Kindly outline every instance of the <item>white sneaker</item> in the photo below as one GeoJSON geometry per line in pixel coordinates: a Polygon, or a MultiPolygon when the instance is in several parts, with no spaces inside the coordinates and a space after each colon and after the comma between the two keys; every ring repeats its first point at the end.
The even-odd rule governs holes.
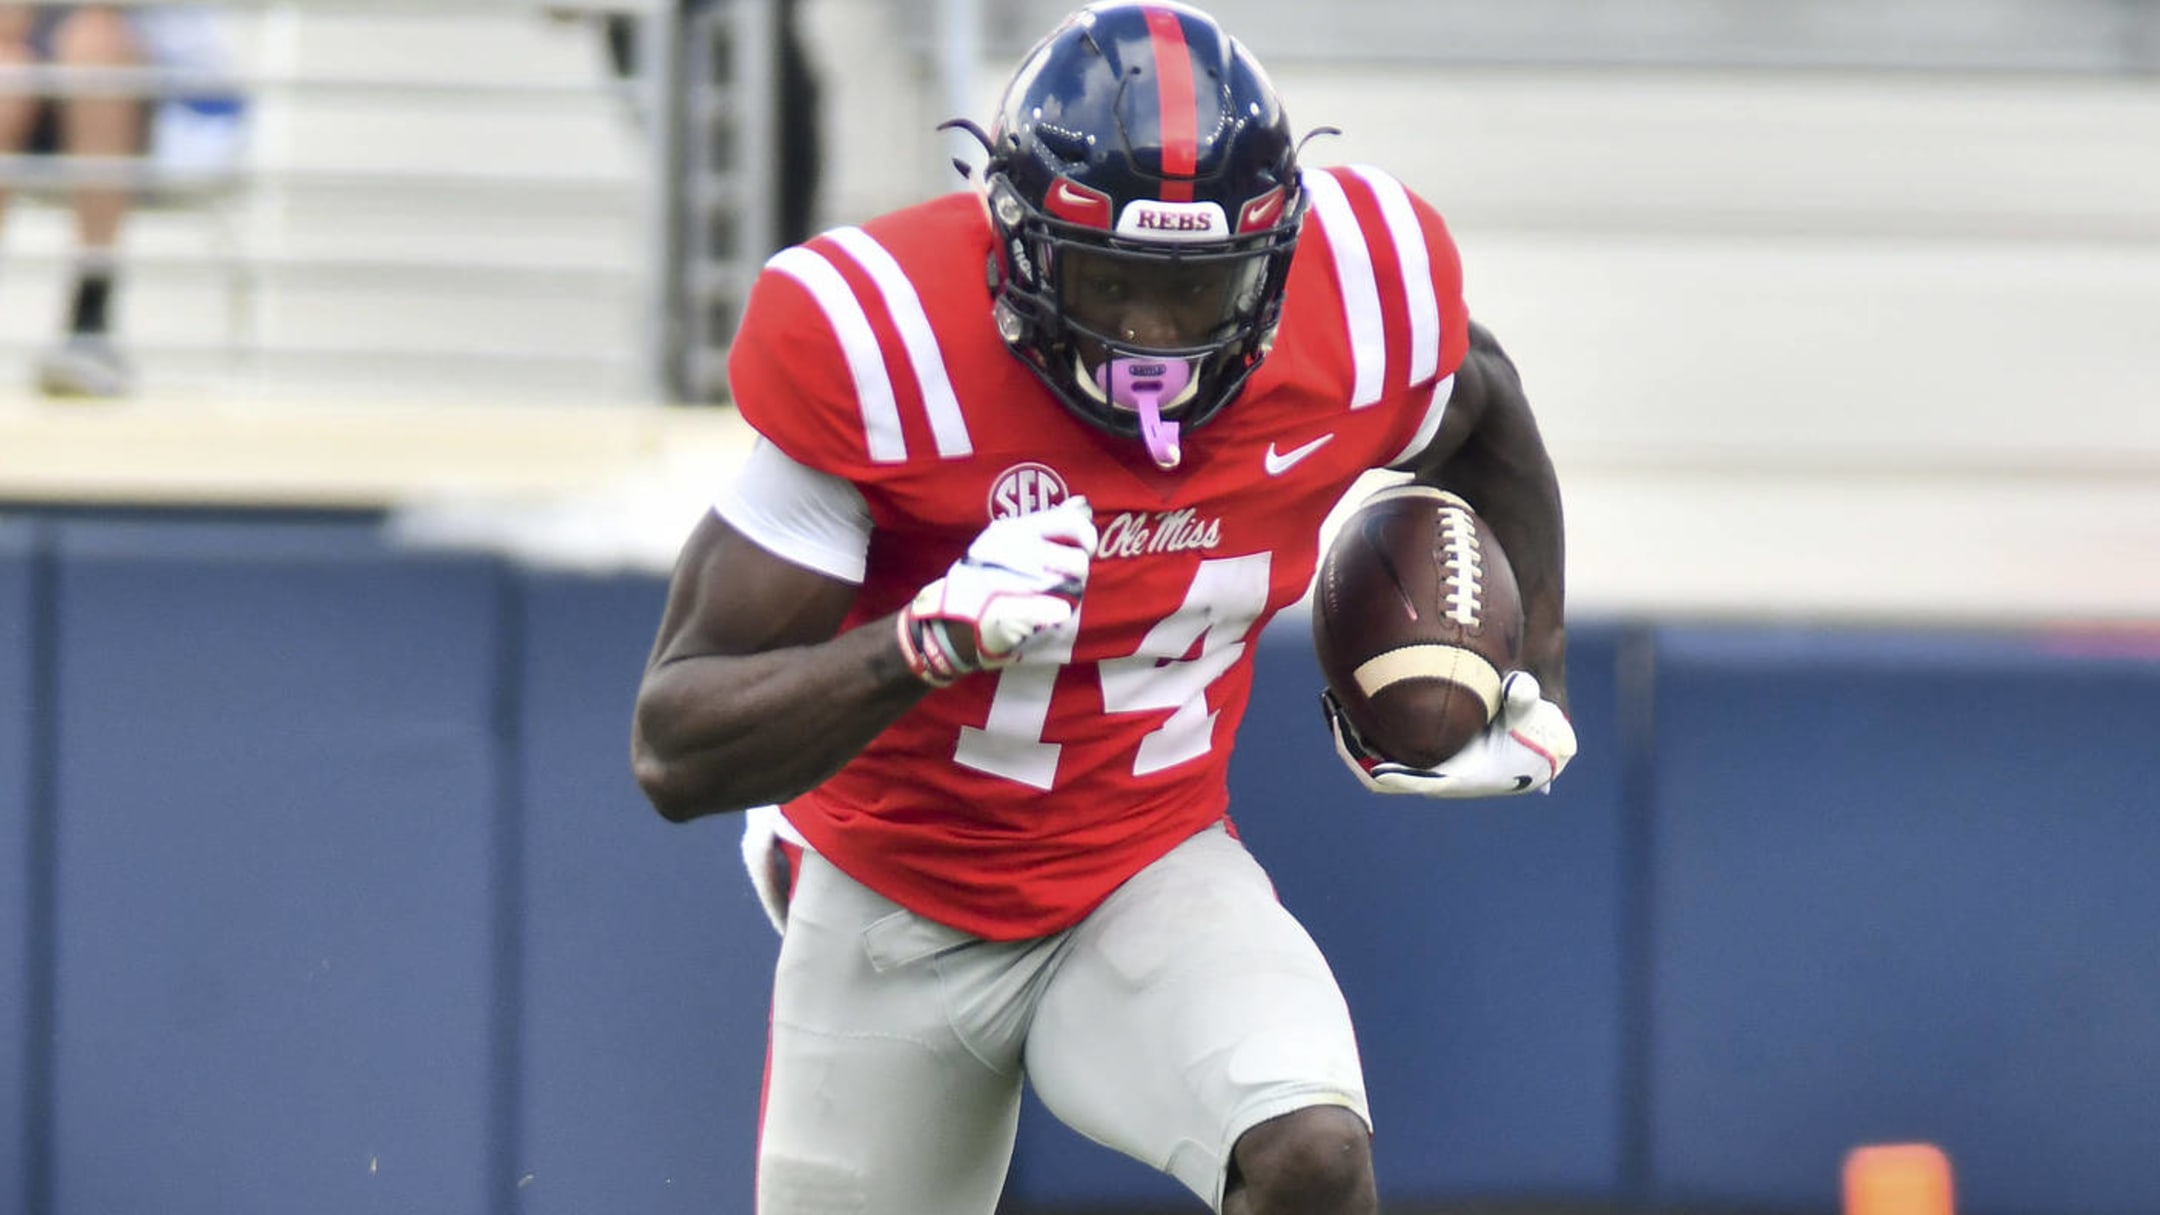
{"type": "Polygon", "coordinates": [[[133,369],[109,337],[101,334],[73,334],[63,343],[46,351],[39,359],[37,369],[37,387],[47,396],[76,398],[107,398],[127,395],[133,387],[133,369]]]}

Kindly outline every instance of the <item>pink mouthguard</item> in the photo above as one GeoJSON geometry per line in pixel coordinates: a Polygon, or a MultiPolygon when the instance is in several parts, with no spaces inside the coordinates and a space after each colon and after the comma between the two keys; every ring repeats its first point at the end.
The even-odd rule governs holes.
{"type": "Polygon", "coordinates": [[[1138,358],[1119,356],[1109,359],[1107,367],[1097,373],[1099,384],[1114,404],[1133,409],[1139,416],[1141,433],[1150,456],[1162,470],[1176,469],[1181,460],[1178,423],[1161,417],[1160,403],[1183,392],[1193,378],[1194,369],[1190,360],[1138,358]]]}

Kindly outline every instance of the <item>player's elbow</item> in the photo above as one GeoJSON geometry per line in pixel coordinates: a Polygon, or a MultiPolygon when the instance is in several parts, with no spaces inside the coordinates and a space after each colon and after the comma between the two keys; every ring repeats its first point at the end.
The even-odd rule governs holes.
{"type": "Polygon", "coordinates": [[[719,804],[708,781],[697,780],[691,764],[669,756],[651,744],[643,729],[633,730],[631,765],[633,777],[652,809],[671,822],[685,822],[728,808],[719,804]]]}
{"type": "Polygon", "coordinates": [[[680,792],[680,783],[673,778],[671,766],[641,744],[633,748],[632,771],[637,784],[652,808],[671,822],[683,822],[697,816],[680,792]]]}
{"type": "Polygon", "coordinates": [[[745,810],[753,806],[784,801],[808,788],[815,780],[798,780],[800,755],[773,755],[748,729],[706,717],[692,720],[678,713],[665,696],[643,696],[632,720],[630,759],[632,774],[644,797],[662,817],[674,823],[745,810]]]}
{"type": "Polygon", "coordinates": [[[743,779],[752,769],[715,754],[673,755],[652,747],[641,734],[633,740],[631,763],[633,777],[650,805],[663,819],[680,824],[708,816],[737,812],[758,805],[786,799],[761,782],[743,779]]]}

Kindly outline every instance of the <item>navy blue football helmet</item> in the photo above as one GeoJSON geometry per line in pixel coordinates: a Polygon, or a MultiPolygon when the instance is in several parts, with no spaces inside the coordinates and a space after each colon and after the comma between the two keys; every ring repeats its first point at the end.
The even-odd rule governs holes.
{"type": "Polygon", "coordinates": [[[992,133],[983,182],[998,248],[990,269],[1000,334],[1068,409],[1096,427],[1143,440],[1157,465],[1172,469],[1180,461],[1180,432],[1203,425],[1235,397],[1271,345],[1306,202],[1297,174],[1296,147],[1280,99],[1259,64],[1206,13],[1167,0],[1112,0],[1074,13],[1030,52],[1009,84],[992,133]]]}

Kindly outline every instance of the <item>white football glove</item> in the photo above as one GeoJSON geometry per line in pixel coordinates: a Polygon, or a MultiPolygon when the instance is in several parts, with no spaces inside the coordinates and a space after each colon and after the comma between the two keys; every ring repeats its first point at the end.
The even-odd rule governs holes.
{"type": "Polygon", "coordinates": [[[808,845],[775,804],[751,807],[745,813],[741,849],[744,865],[764,912],[776,931],[784,933],[795,868],[784,847],[789,843],[799,850],[808,845]]]}
{"type": "Polygon", "coordinates": [[[923,588],[897,619],[900,643],[911,669],[924,681],[940,687],[972,672],[1011,665],[1030,642],[1066,624],[1075,614],[1098,540],[1091,509],[1084,497],[1073,497],[1048,510],[992,521],[944,576],[923,588]],[[958,647],[955,639],[964,637],[970,644],[958,647]]]}
{"type": "Polygon", "coordinates": [[[1543,698],[1539,682],[1526,671],[1509,673],[1504,682],[1501,709],[1487,729],[1450,758],[1431,768],[1420,768],[1389,761],[1368,749],[1329,691],[1321,696],[1338,755],[1368,790],[1387,794],[1413,794],[1437,798],[1480,798],[1549,790],[1550,785],[1576,753],[1578,743],[1570,721],[1558,705],[1543,698]]]}

